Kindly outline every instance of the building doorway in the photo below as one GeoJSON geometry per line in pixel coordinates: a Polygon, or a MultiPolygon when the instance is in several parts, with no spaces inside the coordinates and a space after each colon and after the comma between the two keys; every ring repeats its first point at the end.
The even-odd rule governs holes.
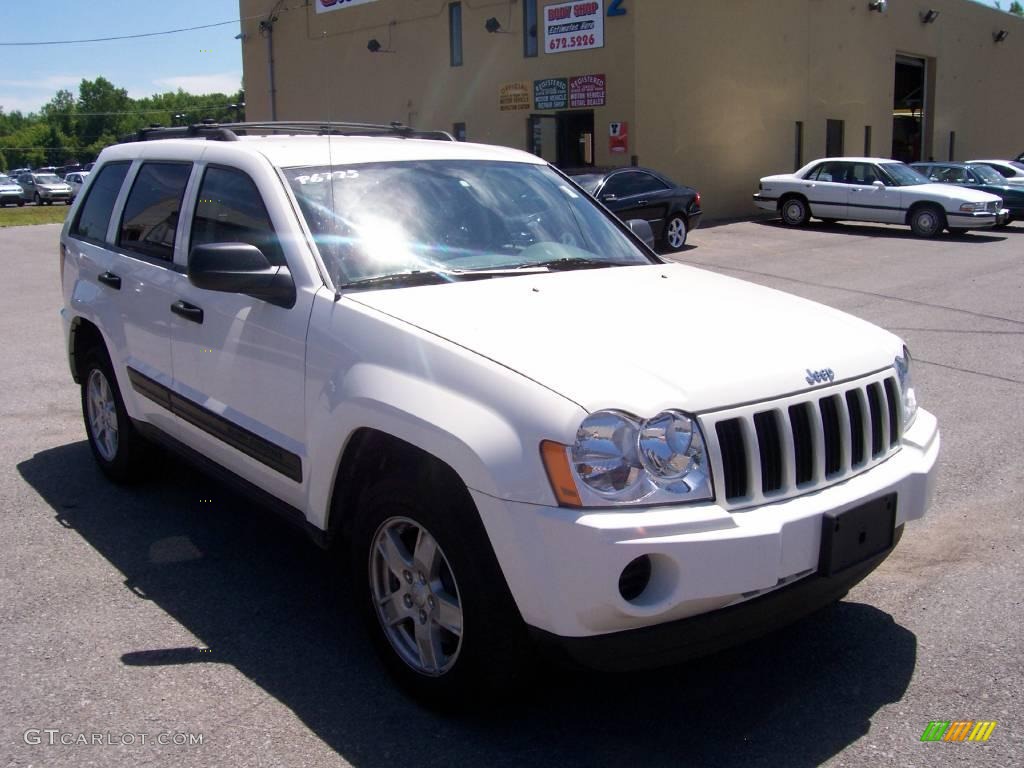
{"type": "Polygon", "coordinates": [[[927,127],[927,116],[926,111],[929,107],[927,100],[927,66],[926,59],[897,55],[895,67],[892,158],[909,163],[921,161],[924,157],[925,134],[927,127]]]}
{"type": "Polygon", "coordinates": [[[555,115],[531,115],[528,121],[528,131],[527,144],[529,151],[561,168],[582,168],[594,165],[594,112],[589,110],[583,111],[562,112],[555,115]]]}

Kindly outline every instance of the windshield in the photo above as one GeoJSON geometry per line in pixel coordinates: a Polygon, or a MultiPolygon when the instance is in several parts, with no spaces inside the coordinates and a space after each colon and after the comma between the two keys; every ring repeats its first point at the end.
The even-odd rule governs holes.
{"type": "Polygon", "coordinates": [[[9,184],[13,183],[9,176],[4,174],[0,174],[0,184],[9,184]]]}
{"type": "Polygon", "coordinates": [[[1006,182],[1005,178],[1000,174],[989,166],[980,164],[968,166],[984,183],[1005,186],[1006,182]]]}
{"type": "Polygon", "coordinates": [[[435,160],[359,164],[352,166],[290,168],[284,170],[308,226],[336,285],[345,285],[397,275],[429,271],[446,273],[543,267],[553,262],[596,266],[651,264],[650,259],[595,205],[547,166],[508,162],[435,160]]]}
{"type": "Polygon", "coordinates": [[[896,186],[907,186],[930,183],[928,178],[907,165],[902,163],[885,163],[881,167],[891,178],[896,186]]]}
{"type": "Polygon", "coordinates": [[[38,174],[34,176],[37,183],[48,184],[58,184],[63,182],[54,174],[38,174]]]}

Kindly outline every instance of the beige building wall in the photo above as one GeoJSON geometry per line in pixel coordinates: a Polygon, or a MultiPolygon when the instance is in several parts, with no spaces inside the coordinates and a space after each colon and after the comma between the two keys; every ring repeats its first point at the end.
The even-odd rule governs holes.
{"type": "Polygon", "coordinates": [[[1024,105],[1020,84],[1024,66],[1024,21],[968,0],[890,0],[885,13],[869,12],[867,0],[625,0],[626,16],[606,17],[604,49],[523,58],[522,3],[518,0],[463,0],[463,65],[449,66],[448,3],[441,0],[382,0],[322,15],[297,0],[240,0],[244,36],[243,55],[248,118],[270,119],[267,36],[258,26],[276,4],[286,6],[273,25],[277,118],[382,122],[396,120],[423,128],[451,129],[455,122],[466,122],[468,140],[527,148],[527,111],[503,112],[498,109],[499,89],[505,83],[600,73],[607,77],[607,105],[594,110],[596,164],[625,165],[631,157],[701,191],[708,218],[753,214],[750,197],[762,175],[794,170],[796,121],[803,122],[803,161],[825,154],[826,119],[844,120],[846,155],[863,154],[865,126],[871,126],[872,155],[891,155],[894,76],[897,53],[927,59],[929,70],[925,157],[948,158],[950,131],[956,131],[955,160],[984,156],[1014,156],[1024,150],[1024,105]],[[629,121],[629,152],[612,155],[608,143],[609,122],[629,121]],[[935,23],[922,25],[919,14],[930,7],[940,11],[935,23]],[[371,54],[365,46],[372,37],[393,52],[371,54]],[[483,26],[490,16],[501,21],[502,33],[489,34],[483,26]],[[1002,28],[1010,35],[997,45],[991,34],[1002,28]]]}

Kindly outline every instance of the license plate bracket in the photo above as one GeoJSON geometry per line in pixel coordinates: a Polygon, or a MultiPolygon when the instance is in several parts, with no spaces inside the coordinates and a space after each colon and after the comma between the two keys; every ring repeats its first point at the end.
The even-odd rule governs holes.
{"type": "Polygon", "coordinates": [[[893,546],[896,514],[896,494],[889,494],[853,508],[838,512],[827,512],[823,515],[821,543],[819,561],[819,574],[826,576],[834,575],[886,551],[893,546]]]}

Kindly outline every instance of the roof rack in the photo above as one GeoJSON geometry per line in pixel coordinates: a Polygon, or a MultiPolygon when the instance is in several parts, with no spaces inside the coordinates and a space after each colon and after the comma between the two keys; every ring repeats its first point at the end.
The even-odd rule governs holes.
{"type": "Polygon", "coordinates": [[[246,135],[250,132],[325,135],[366,136],[387,135],[396,137],[448,141],[456,140],[446,131],[424,131],[415,129],[398,122],[379,124],[351,122],[313,121],[275,121],[219,123],[212,120],[204,120],[203,122],[185,126],[168,127],[153,125],[123,137],[122,142],[145,141],[175,138],[198,138],[221,141],[237,141],[240,135],[246,135]]]}

